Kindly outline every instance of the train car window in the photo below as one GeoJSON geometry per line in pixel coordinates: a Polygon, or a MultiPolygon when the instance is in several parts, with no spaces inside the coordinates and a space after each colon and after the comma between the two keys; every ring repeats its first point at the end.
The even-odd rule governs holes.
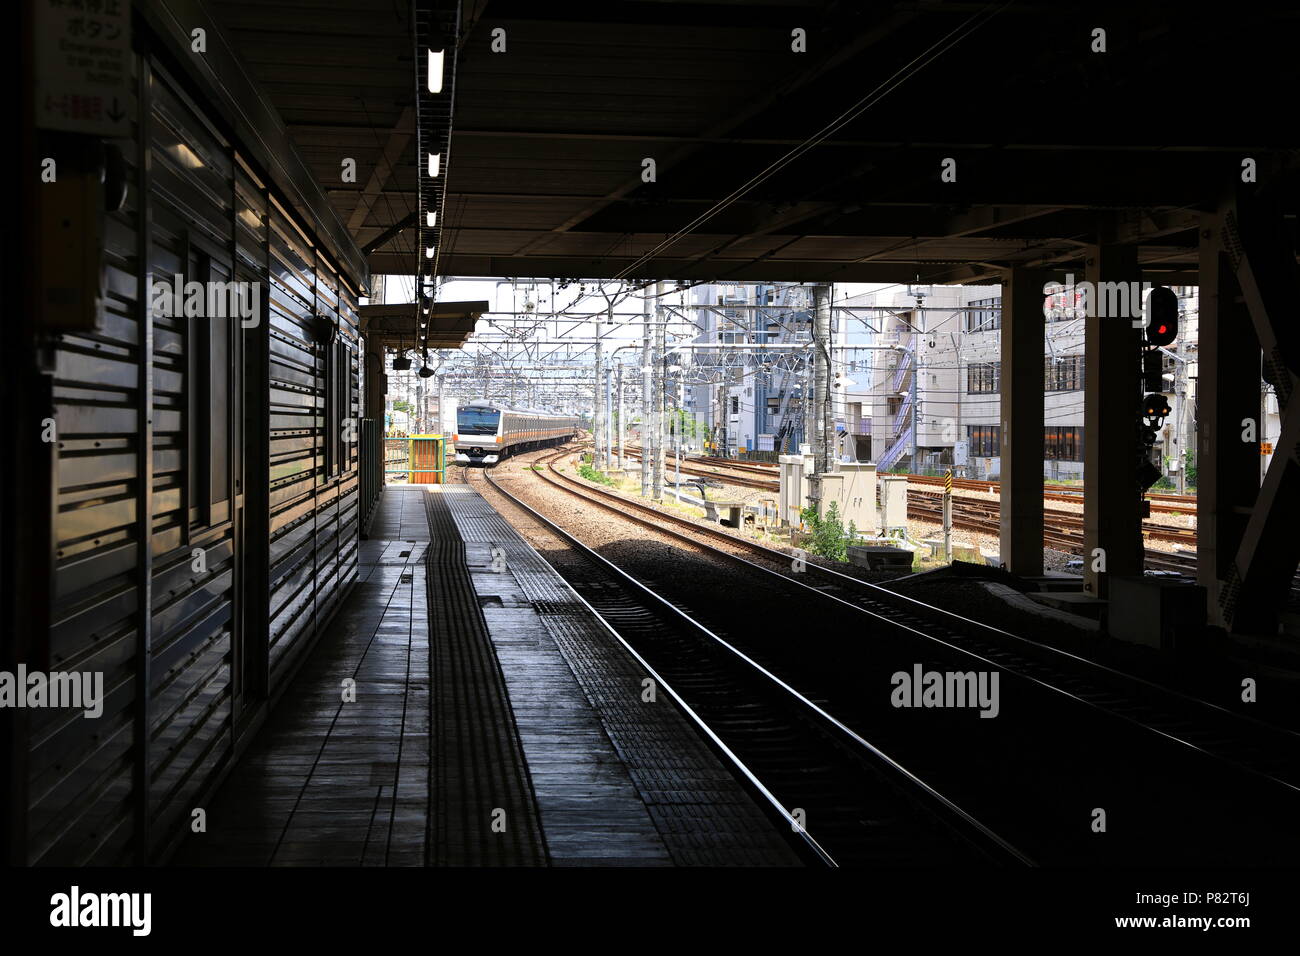
{"type": "Polygon", "coordinates": [[[457,432],[462,435],[496,435],[501,415],[497,409],[472,406],[465,406],[458,409],[457,414],[457,432]]]}

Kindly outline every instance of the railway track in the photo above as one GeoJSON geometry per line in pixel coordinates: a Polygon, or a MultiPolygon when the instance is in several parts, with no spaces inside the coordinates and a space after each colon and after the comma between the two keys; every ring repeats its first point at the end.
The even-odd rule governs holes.
{"type": "MultiPolygon", "coordinates": [[[[763,462],[744,462],[723,457],[698,455],[688,457],[692,460],[761,474],[774,472],[780,465],[763,462]]],[[[1186,511],[1196,509],[1196,496],[1148,491],[1144,497],[1154,502],[1167,502],[1171,507],[1186,511]]],[[[953,478],[954,488],[996,493],[1000,490],[1000,481],[962,478],[953,478]]],[[[1078,500],[1083,494],[1082,488],[1070,485],[1044,484],[1044,490],[1053,498],[1060,500],[1078,500]]],[[[912,482],[928,484],[944,484],[945,478],[938,476],[910,474],[906,475],[912,482]]]]}
{"type": "MultiPolygon", "coordinates": [[[[1207,703],[882,589],[810,562],[803,582],[789,571],[790,555],[722,531],[705,527],[559,473],[552,466],[559,453],[532,474],[631,522],[647,525],[684,543],[748,567],[762,580],[752,593],[764,593],[765,626],[781,632],[777,610],[799,599],[817,621],[820,634],[865,632],[874,653],[907,645],[903,656],[918,659],[946,658],[947,663],[995,670],[1006,675],[1018,699],[1034,701],[1035,715],[1028,725],[1016,720],[1011,736],[1033,738],[1041,727],[1074,728],[1084,733],[1104,791],[1121,788],[1133,777],[1142,779],[1141,789],[1159,789],[1177,779],[1232,779],[1231,793],[1247,786],[1261,793],[1259,806],[1292,805],[1300,793],[1296,735],[1207,703]],[[1092,748],[1104,737],[1110,757],[1100,757],[1092,748]],[[1126,768],[1119,781],[1112,776],[1117,765],[1126,768]],[[726,542],[719,548],[703,539],[726,542]]],[[[804,650],[832,668],[799,666],[809,662],[750,629],[727,632],[726,615],[713,619],[712,631],[795,686],[810,680],[802,689],[807,699],[834,702],[840,717],[856,727],[873,726],[872,741],[995,830],[1032,857],[1053,850],[1027,843],[1028,834],[978,801],[980,795],[953,783],[954,766],[978,774],[969,762],[982,736],[948,721],[941,739],[950,746],[927,747],[896,727],[881,737],[871,719],[889,715],[869,706],[860,714],[851,703],[862,698],[862,682],[852,682],[852,697],[842,697],[833,685],[847,671],[878,672],[880,664],[863,655],[863,643],[828,640],[804,650]]],[[[1042,780],[1018,776],[1018,787],[1039,793],[1042,780]]],[[[1062,856],[1089,859],[1088,847],[1073,844],[1062,856]]],[[[1054,767],[1047,777],[1070,776],[1069,768],[1054,767]]],[[[1166,827],[1168,821],[1151,819],[1147,825],[1166,827]]],[[[1179,843],[1166,833],[1171,852],[1179,843]]]]}
{"type": "MultiPolygon", "coordinates": [[[[1164,513],[1173,515],[1194,514],[1197,509],[1196,497],[1148,492],[1145,497],[1150,504],[1151,513],[1164,513]]],[[[1044,484],[1044,500],[1080,504],[1083,500],[1083,489],[1069,486],[1044,484]]],[[[1000,482],[953,478],[953,488],[992,493],[1000,493],[1000,482]]],[[[909,475],[909,483],[940,486],[944,484],[944,477],[921,475],[909,475]]]]}
{"type": "MultiPolygon", "coordinates": [[[[1000,531],[999,503],[993,501],[964,499],[954,495],[953,510],[953,526],[996,536],[1000,531]]],[[[1045,542],[1050,534],[1063,550],[1081,553],[1083,546],[1084,519],[1082,515],[1057,509],[1044,509],[1045,542]]],[[[934,522],[942,522],[942,491],[917,491],[916,496],[909,499],[908,509],[909,515],[934,522]]],[[[1175,542],[1194,550],[1197,541],[1196,530],[1150,522],[1142,522],[1143,536],[1154,539],[1175,542]]]]}
{"type": "Polygon", "coordinates": [[[943,865],[985,863],[1025,865],[1032,861],[835,718],[653,590],[640,583],[485,473],[484,478],[494,491],[566,544],[571,555],[562,572],[573,588],[644,665],[661,692],[670,693],[782,826],[789,826],[808,857],[829,865],[943,865]]]}
{"type": "MultiPolygon", "coordinates": [[[[760,482],[749,486],[777,490],[779,480],[776,485],[770,484],[779,466],[765,463],[738,461],[721,457],[700,455],[687,457],[684,461],[697,463],[718,469],[740,473],[746,477],[746,482],[734,482],[745,486],[749,482],[760,482]],[[763,484],[761,476],[766,476],[768,484],[763,484]]],[[[1145,496],[1149,502],[1152,513],[1164,513],[1173,515],[1194,514],[1198,508],[1196,496],[1148,492],[1145,496]]],[[[1083,497],[1083,489],[1064,485],[1048,485],[1044,484],[1044,500],[1081,504],[1083,497]]],[[[1000,481],[953,478],[953,489],[999,494],[1000,481]]],[[[909,484],[943,486],[946,480],[939,476],[908,474],[909,484]]],[[[711,474],[689,469],[685,464],[682,473],[695,474],[711,474]]],[[[634,447],[628,454],[639,457],[639,449],[634,447]]]]}
{"type": "MultiPolygon", "coordinates": [[[[749,470],[741,468],[729,469],[729,473],[688,465],[685,459],[680,469],[682,474],[698,477],[705,477],[723,480],[731,484],[775,492],[779,492],[779,480],[771,477],[763,477],[761,473],[739,473],[749,470]]],[[[666,456],[664,468],[666,473],[676,471],[676,465],[672,458],[666,456]]],[[[628,450],[628,456],[640,459],[639,451],[628,450]]]]}
{"type": "MultiPolygon", "coordinates": [[[[682,465],[681,473],[701,477],[710,477],[740,486],[779,492],[779,481],[756,476],[772,472],[769,467],[701,456],[691,459],[704,462],[717,471],[682,465]]],[[[1044,544],[1076,555],[1083,552],[1083,518],[1081,514],[1060,509],[1044,508],[1044,544]]],[[[999,535],[1000,531],[998,502],[954,495],[953,527],[983,534],[999,535]]],[[[1194,551],[1197,539],[1195,529],[1143,521],[1143,535],[1151,539],[1174,542],[1194,551]]],[[[908,516],[937,523],[942,521],[942,505],[926,502],[923,497],[939,496],[942,492],[916,488],[916,496],[909,495],[908,516]]],[[[954,478],[954,488],[998,492],[999,483],[954,478]]],[[[1195,512],[1194,498],[1191,504],[1152,504],[1152,511],[1173,514],[1195,512]]],[[[910,475],[908,484],[943,487],[943,478],[910,475]]],[[[1044,499],[1080,503],[1082,494],[1045,492],[1044,499]]],[[[1166,553],[1150,548],[1148,554],[1159,555],[1166,553]]]]}

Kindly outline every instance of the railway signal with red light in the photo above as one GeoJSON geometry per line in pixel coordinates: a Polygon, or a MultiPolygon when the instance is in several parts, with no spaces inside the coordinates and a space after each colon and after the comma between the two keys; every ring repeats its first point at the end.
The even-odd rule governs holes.
{"type": "Polygon", "coordinates": [[[1145,331],[1147,345],[1153,347],[1169,346],[1177,339],[1179,319],[1177,295],[1168,287],[1154,287],[1149,295],[1147,304],[1148,320],[1145,331]]]}

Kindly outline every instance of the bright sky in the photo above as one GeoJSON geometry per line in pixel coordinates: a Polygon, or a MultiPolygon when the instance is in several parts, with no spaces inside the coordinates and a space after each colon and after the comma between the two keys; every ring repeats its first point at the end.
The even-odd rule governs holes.
{"type": "MultiPolygon", "coordinates": [[[[439,301],[487,301],[491,312],[523,312],[526,300],[533,303],[533,313],[544,315],[570,309],[577,313],[591,313],[605,310],[606,303],[598,282],[586,282],[587,295],[581,299],[578,284],[561,290],[555,282],[548,280],[520,280],[512,286],[508,280],[486,279],[453,279],[442,283],[438,295],[439,301]]],[[[630,322],[629,326],[605,337],[617,339],[636,339],[641,335],[640,323],[634,320],[642,312],[642,301],[639,292],[632,299],[621,301],[614,309],[621,322],[630,322]]],[[[387,277],[385,288],[385,304],[398,304],[413,301],[413,279],[410,275],[387,277]]],[[[834,285],[833,301],[837,302],[863,293],[891,287],[882,283],[843,283],[834,285]]],[[[595,335],[594,327],[589,325],[566,332],[569,336],[582,337],[595,335]]],[[[672,292],[665,299],[674,305],[683,301],[683,293],[672,292]]],[[[492,329],[488,318],[479,321],[476,331],[482,333],[492,329]]],[[[617,286],[607,282],[605,287],[612,291],[617,286]]]]}

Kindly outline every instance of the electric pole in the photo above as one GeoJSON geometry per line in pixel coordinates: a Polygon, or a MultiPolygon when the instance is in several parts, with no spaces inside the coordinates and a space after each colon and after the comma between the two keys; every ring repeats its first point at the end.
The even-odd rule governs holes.
{"type": "Polygon", "coordinates": [[[622,371],[623,367],[621,362],[616,365],[615,371],[617,399],[617,433],[618,437],[617,458],[617,466],[620,472],[625,468],[625,410],[622,371]]]}
{"type": "Polygon", "coordinates": [[[664,445],[663,439],[664,423],[663,365],[666,361],[665,350],[666,331],[662,298],[664,294],[664,282],[656,283],[655,321],[653,330],[654,338],[652,374],[654,378],[652,383],[654,454],[652,481],[653,485],[652,492],[655,500],[661,500],[663,487],[664,445]]]}
{"type": "Polygon", "coordinates": [[[651,497],[653,490],[652,433],[651,429],[652,379],[654,362],[652,352],[651,308],[648,297],[643,299],[643,320],[642,373],[642,422],[640,430],[641,458],[641,493],[643,497],[651,497]]]}
{"type": "Polygon", "coordinates": [[[612,402],[613,369],[608,367],[604,371],[604,393],[603,398],[605,405],[605,438],[603,446],[603,470],[608,471],[612,463],[613,453],[613,434],[614,422],[612,402]]]}
{"type": "Polygon", "coordinates": [[[605,426],[603,385],[602,384],[602,364],[603,358],[602,345],[597,327],[597,339],[595,345],[595,375],[593,395],[593,428],[594,446],[592,459],[594,467],[600,468],[601,454],[605,426]]]}
{"type": "Polygon", "coordinates": [[[826,284],[813,285],[813,317],[814,385],[814,473],[821,474],[829,471],[829,445],[833,429],[832,414],[830,403],[830,286],[826,284]]]}

